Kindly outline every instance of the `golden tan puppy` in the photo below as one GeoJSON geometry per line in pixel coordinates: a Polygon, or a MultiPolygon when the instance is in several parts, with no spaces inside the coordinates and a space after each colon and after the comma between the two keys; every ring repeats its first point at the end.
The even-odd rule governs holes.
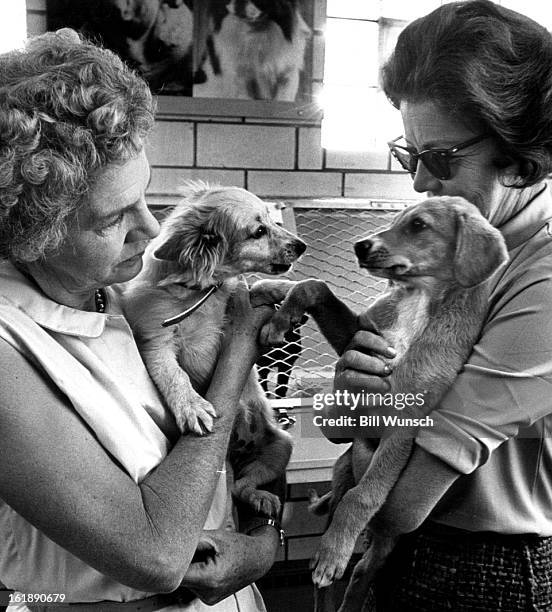
{"type": "MultiPolygon", "coordinates": [[[[266,204],[250,192],[236,187],[219,187],[198,182],[188,184],[184,199],[163,223],[160,234],[148,247],[142,272],[125,290],[125,311],[150,374],[175,417],[180,430],[201,435],[212,430],[215,413],[213,407],[202,396],[208,386],[215,367],[224,330],[227,301],[238,283],[238,274],[253,272],[275,275],[286,272],[307,247],[301,240],[272,221],[266,204]],[[186,317],[181,314],[188,309],[192,310],[186,317]]],[[[276,426],[270,406],[257,379],[256,371],[252,371],[241,397],[241,410],[236,422],[230,450],[233,465],[239,464],[234,493],[266,514],[277,514],[279,501],[269,493],[255,490],[257,486],[272,481],[285,470],[291,451],[290,436],[276,426]],[[247,461],[253,454],[256,461],[247,461]]]]}
{"type": "MultiPolygon", "coordinates": [[[[423,405],[406,407],[398,414],[402,418],[420,418],[431,411],[457,376],[478,338],[488,305],[489,279],[508,258],[502,234],[485,220],[474,205],[459,197],[437,197],[410,207],[396,217],[389,228],[356,243],[355,249],[360,265],[374,275],[391,280],[387,291],[367,311],[376,327],[397,351],[397,356],[389,362],[393,371],[388,378],[393,394],[423,394],[423,405]]],[[[318,587],[326,587],[343,575],[359,535],[383,504],[409,458],[416,429],[412,428],[382,429],[380,443],[374,446],[371,439],[355,439],[352,447],[336,463],[331,494],[313,501],[314,511],[328,507],[332,518],[313,562],[313,580],[318,587]]],[[[274,343],[281,342],[284,333],[298,321],[305,311],[311,313],[338,353],[343,352],[358,329],[358,317],[333,295],[322,281],[304,281],[294,286],[266,329],[267,338],[274,343]]],[[[341,611],[361,610],[368,583],[395,543],[389,538],[374,536],[371,546],[355,569],[341,611]]],[[[282,286],[271,281],[261,281],[263,285],[254,289],[272,293],[275,299],[282,286]]],[[[420,475],[420,490],[423,495],[423,479],[431,475],[420,475]]]]}

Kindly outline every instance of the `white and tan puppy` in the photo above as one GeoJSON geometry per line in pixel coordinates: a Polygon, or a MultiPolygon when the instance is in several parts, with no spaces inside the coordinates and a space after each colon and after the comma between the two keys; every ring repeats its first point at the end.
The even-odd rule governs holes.
{"type": "MultiPolygon", "coordinates": [[[[271,219],[267,205],[249,191],[235,187],[210,186],[202,181],[186,185],[183,199],[163,223],[160,234],[147,248],[143,271],[125,289],[125,313],[132,327],[146,366],[182,432],[188,431],[200,435],[211,431],[215,414],[213,407],[201,396],[207,389],[217,362],[224,330],[227,302],[238,282],[238,275],[253,272],[274,275],[286,272],[307,247],[303,242],[271,219]],[[200,306],[183,319],[178,315],[201,302],[200,306]]],[[[231,462],[237,470],[234,494],[265,514],[276,514],[280,505],[276,497],[255,487],[273,480],[285,470],[291,451],[290,436],[276,426],[271,408],[253,369],[243,391],[230,449],[231,462]],[[246,460],[254,454],[255,461],[246,460]]]]}

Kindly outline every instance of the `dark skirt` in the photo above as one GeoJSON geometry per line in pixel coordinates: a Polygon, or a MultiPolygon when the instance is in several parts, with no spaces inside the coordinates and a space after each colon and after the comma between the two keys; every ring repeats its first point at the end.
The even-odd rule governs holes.
{"type": "Polygon", "coordinates": [[[439,525],[433,523],[403,537],[391,555],[385,567],[378,576],[376,583],[377,612],[442,612],[448,610],[459,612],[493,612],[552,611],[552,537],[541,538],[529,535],[503,535],[490,532],[470,532],[439,525]]]}

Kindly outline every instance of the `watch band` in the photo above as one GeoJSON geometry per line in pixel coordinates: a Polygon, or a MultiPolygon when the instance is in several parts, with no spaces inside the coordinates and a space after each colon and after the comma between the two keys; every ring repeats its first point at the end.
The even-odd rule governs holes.
{"type": "Polygon", "coordinates": [[[276,519],[267,517],[259,517],[252,520],[252,524],[245,532],[246,535],[248,535],[253,531],[261,527],[266,526],[270,526],[274,528],[278,533],[280,543],[280,547],[285,545],[285,532],[282,528],[280,523],[276,519]]]}

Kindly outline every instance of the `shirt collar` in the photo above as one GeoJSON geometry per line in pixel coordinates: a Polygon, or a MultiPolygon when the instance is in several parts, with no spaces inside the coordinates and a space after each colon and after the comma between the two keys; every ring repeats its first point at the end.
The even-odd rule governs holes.
{"type": "Polygon", "coordinates": [[[547,184],[527,205],[507,221],[499,228],[505,239],[508,249],[511,250],[521,245],[538,232],[548,221],[552,220],[552,196],[550,192],[550,188],[547,184]]]}
{"type": "Polygon", "coordinates": [[[109,315],[79,310],[59,304],[48,297],[29,279],[24,275],[9,261],[2,261],[0,265],[0,284],[2,296],[8,300],[32,319],[39,325],[49,330],[68,335],[93,338],[101,335],[104,330],[107,318],[109,315]]]}

